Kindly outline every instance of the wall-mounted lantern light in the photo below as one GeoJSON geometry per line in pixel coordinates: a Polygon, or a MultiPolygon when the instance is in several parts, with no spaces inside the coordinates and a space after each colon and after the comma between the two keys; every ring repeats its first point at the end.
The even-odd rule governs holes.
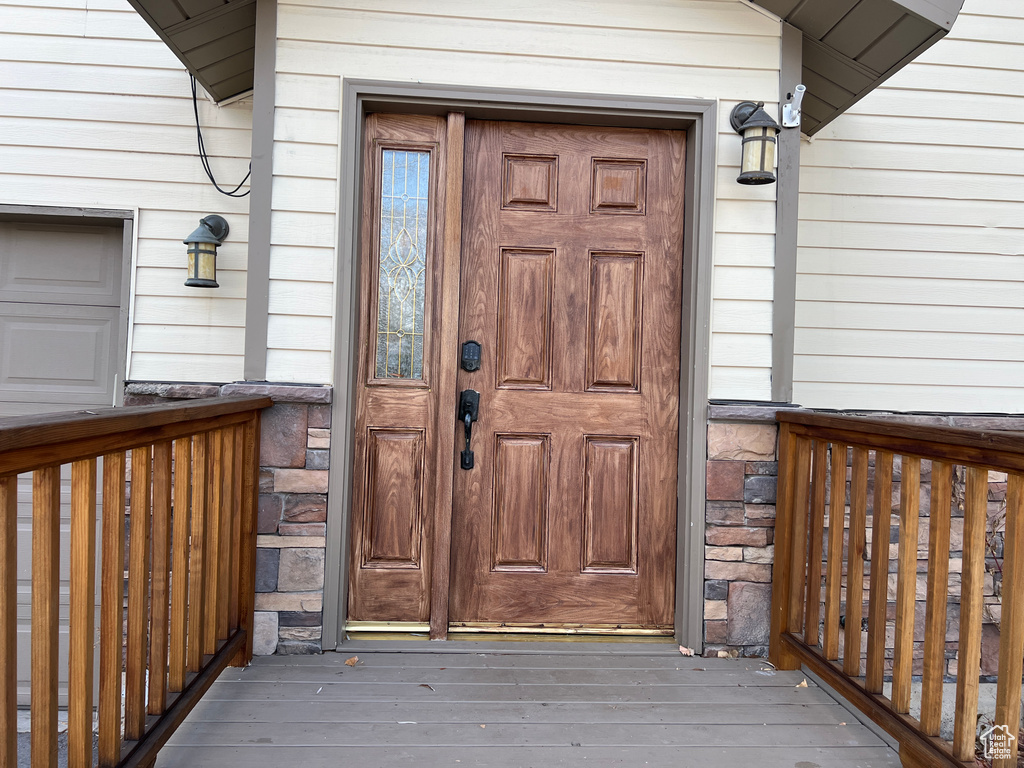
{"type": "Polygon", "coordinates": [[[763,109],[765,103],[745,101],[737,105],[731,112],[730,121],[734,130],[742,135],[742,153],[741,172],[737,179],[739,184],[756,185],[773,183],[777,180],[774,171],[777,137],[781,127],[763,109]]]}
{"type": "Polygon", "coordinates": [[[209,215],[200,220],[199,226],[183,241],[188,247],[188,276],[184,284],[189,287],[219,288],[216,279],[216,260],[217,248],[229,234],[229,226],[226,220],[218,215],[209,215]]]}

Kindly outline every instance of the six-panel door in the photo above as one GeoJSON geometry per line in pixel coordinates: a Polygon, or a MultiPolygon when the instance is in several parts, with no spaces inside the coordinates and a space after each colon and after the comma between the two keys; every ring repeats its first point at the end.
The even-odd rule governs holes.
{"type": "Polygon", "coordinates": [[[482,368],[459,374],[459,387],[481,391],[479,420],[474,429],[475,469],[455,470],[450,619],[453,623],[670,628],[673,619],[682,229],[683,136],[668,132],[470,121],[467,125],[459,338],[482,342],[482,368]]]}

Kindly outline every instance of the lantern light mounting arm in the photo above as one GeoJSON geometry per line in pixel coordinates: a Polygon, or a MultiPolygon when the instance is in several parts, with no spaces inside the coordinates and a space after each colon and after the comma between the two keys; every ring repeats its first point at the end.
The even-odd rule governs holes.
{"type": "Polygon", "coordinates": [[[751,116],[759,109],[763,108],[764,102],[743,101],[736,105],[733,109],[730,115],[730,124],[734,131],[742,134],[744,125],[751,116]]]}

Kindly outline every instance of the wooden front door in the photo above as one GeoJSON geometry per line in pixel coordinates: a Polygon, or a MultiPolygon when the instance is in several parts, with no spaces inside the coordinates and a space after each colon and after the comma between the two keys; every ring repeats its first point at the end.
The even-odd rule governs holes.
{"type": "Polygon", "coordinates": [[[441,118],[370,118],[364,191],[372,195],[364,222],[364,302],[356,434],[356,460],[349,615],[352,621],[431,622],[431,583],[449,583],[446,617],[453,626],[600,627],[672,629],[674,604],[684,157],[684,136],[677,132],[499,122],[466,121],[461,217],[461,264],[449,257],[447,274],[439,248],[450,220],[440,221],[445,185],[440,177],[444,124],[441,118]],[[396,175],[387,173],[396,151],[419,154],[420,188],[436,196],[423,210],[422,229],[410,226],[409,204],[387,199],[396,175]],[[423,298],[419,321],[402,330],[383,315],[385,303],[408,308],[389,294],[407,292],[414,272],[423,298]],[[464,390],[479,392],[479,416],[472,428],[473,467],[461,468],[465,426],[450,416],[464,390]],[[460,345],[475,340],[482,348],[479,367],[460,366],[460,345]],[[439,333],[446,320],[459,332],[452,345],[430,344],[430,332],[439,333]],[[431,564],[429,552],[448,551],[432,538],[450,532],[450,556],[431,564]],[[384,290],[389,272],[400,277],[396,288],[384,290]],[[403,144],[397,134],[423,124],[403,144]],[[433,170],[422,175],[427,155],[433,170]],[[407,257],[419,247],[424,259],[407,257]]]}
{"type": "Polygon", "coordinates": [[[480,371],[459,373],[459,388],[481,391],[479,421],[474,426],[474,470],[455,469],[450,620],[517,624],[672,627],[674,597],[675,541],[682,229],[683,136],[667,132],[482,122],[467,124],[460,339],[477,339],[484,347],[480,371]]]}

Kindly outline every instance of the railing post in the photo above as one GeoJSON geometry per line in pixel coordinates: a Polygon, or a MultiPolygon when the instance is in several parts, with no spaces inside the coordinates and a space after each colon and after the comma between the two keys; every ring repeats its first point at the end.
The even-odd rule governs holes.
{"type": "MultiPolygon", "coordinates": [[[[1024,475],[1014,472],[1008,476],[1006,522],[1004,548],[1002,609],[995,725],[1008,727],[1010,736],[1016,736],[1019,728],[1022,667],[1022,654],[1024,650],[1024,517],[1024,475]]],[[[1019,744],[1016,739],[1008,740],[1010,755],[993,760],[993,768],[1016,768],[1019,744]]]]}
{"type": "Polygon", "coordinates": [[[121,742],[122,638],[123,628],[125,475],[125,453],[119,452],[104,455],[103,462],[102,542],[101,577],[100,687],[99,692],[99,767],[106,768],[116,765],[119,759],[121,742]]]}
{"type": "Polygon", "coordinates": [[[189,593],[187,623],[187,647],[186,652],[187,668],[188,672],[199,672],[202,666],[204,649],[204,621],[207,592],[206,576],[208,537],[207,533],[208,483],[209,471],[207,455],[208,433],[200,433],[193,436],[191,515],[191,528],[189,558],[189,593]]]}
{"type": "Polygon", "coordinates": [[[877,450],[875,456],[875,480],[872,523],[872,543],[870,567],[868,642],[865,676],[865,688],[872,693],[881,694],[883,690],[885,651],[890,535],[892,509],[891,505],[893,466],[893,453],[877,450]]]}
{"type": "Polygon", "coordinates": [[[151,580],[151,619],[147,713],[153,715],[160,715],[165,711],[167,696],[171,536],[172,488],[172,446],[170,442],[160,442],[153,447],[153,494],[151,580]]]}
{"type": "Polygon", "coordinates": [[[823,651],[826,659],[833,661],[839,659],[839,642],[842,569],[843,559],[843,540],[845,529],[846,510],[845,499],[847,480],[847,461],[848,449],[845,444],[833,442],[832,449],[830,475],[829,525],[826,573],[825,610],[823,637],[823,651]]]}
{"type": "Polygon", "coordinates": [[[36,470],[33,474],[32,564],[31,719],[31,754],[33,768],[56,768],[58,763],[57,727],[58,687],[59,596],[60,468],[55,465],[36,470]]]}
{"type": "Polygon", "coordinates": [[[91,768],[93,741],[93,670],[95,633],[96,475],[97,463],[95,459],[88,459],[72,464],[71,551],[69,674],[69,751],[68,760],[70,768],[91,768]]]}
{"type": "Polygon", "coordinates": [[[962,760],[973,759],[975,751],[983,614],[983,582],[985,566],[985,533],[987,517],[988,470],[969,466],[966,481],[960,621],[953,748],[955,758],[962,760]]]}
{"type": "Polygon", "coordinates": [[[238,594],[239,628],[246,632],[246,644],[231,661],[232,666],[245,666],[251,661],[253,653],[254,610],[255,592],[255,569],[259,472],[260,413],[255,411],[244,426],[242,453],[242,478],[240,498],[241,529],[240,538],[238,594]]]}
{"type": "Polygon", "coordinates": [[[0,768],[16,768],[17,764],[17,623],[16,618],[17,588],[17,476],[11,475],[0,478],[0,583],[0,687],[0,768]]]}
{"type": "Polygon", "coordinates": [[[781,423],[779,434],[779,485],[776,512],[775,535],[775,548],[772,587],[771,624],[769,644],[769,658],[776,668],[789,670],[799,668],[799,661],[796,656],[783,647],[782,634],[790,631],[789,607],[791,596],[792,574],[790,570],[793,543],[794,487],[796,448],[796,439],[788,423],[781,423]]]}
{"type": "Polygon", "coordinates": [[[936,736],[940,733],[942,709],[945,641],[948,609],[948,580],[950,536],[952,464],[934,460],[932,470],[928,571],[926,591],[926,606],[920,725],[925,735],[936,736]]]}
{"type": "Polygon", "coordinates": [[[804,640],[810,645],[817,645],[819,638],[819,627],[821,614],[822,560],[826,489],[828,465],[828,442],[820,439],[813,444],[810,519],[808,540],[806,599],[804,618],[804,640]]]}
{"type": "Polygon", "coordinates": [[[905,714],[909,712],[912,686],[914,625],[915,619],[916,575],[920,508],[920,458],[903,455],[901,463],[901,486],[897,583],[893,682],[891,698],[895,712],[905,714]]]}
{"type": "Polygon", "coordinates": [[[845,674],[851,677],[858,677],[860,673],[864,580],[864,558],[866,543],[866,521],[867,487],[869,460],[867,448],[855,445],[852,451],[852,463],[850,475],[850,508],[847,568],[847,582],[843,656],[843,669],[845,674]]]}
{"type": "Polygon", "coordinates": [[[186,680],[186,651],[189,581],[188,562],[192,467],[192,437],[184,437],[176,440],[174,446],[173,480],[174,484],[173,509],[173,526],[170,637],[168,685],[171,692],[178,692],[184,688],[186,680]]]}

